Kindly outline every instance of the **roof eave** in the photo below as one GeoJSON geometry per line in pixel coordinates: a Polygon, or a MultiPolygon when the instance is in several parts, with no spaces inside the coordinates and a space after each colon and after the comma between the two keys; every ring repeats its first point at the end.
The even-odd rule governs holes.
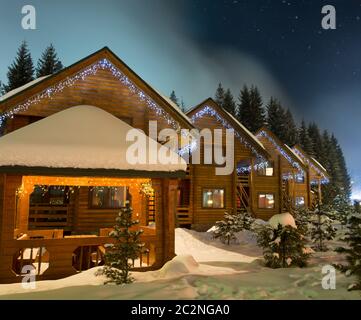
{"type": "Polygon", "coordinates": [[[15,174],[27,176],[29,175],[52,176],[81,177],[111,177],[136,178],[185,178],[186,172],[182,170],[174,171],[157,171],[135,170],[102,169],[100,169],[63,168],[41,167],[13,166],[0,166],[0,174],[15,174]]]}

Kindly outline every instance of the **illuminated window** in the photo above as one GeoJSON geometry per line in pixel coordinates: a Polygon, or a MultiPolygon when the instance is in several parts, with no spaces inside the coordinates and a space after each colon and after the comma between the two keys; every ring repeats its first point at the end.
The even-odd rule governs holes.
{"type": "Polygon", "coordinates": [[[305,179],[304,174],[300,173],[297,173],[295,179],[296,183],[304,183],[305,181],[305,179]]]}
{"type": "Polygon", "coordinates": [[[92,208],[107,209],[117,209],[125,207],[126,202],[127,198],[127,187],[94,187],[90,189],[90,205],[92,208]]]}
{"type": "Polygon", "coordinates": [[[224,189],[207,189],[203,190],[203,208],[215,208],[213,209],[220,208],[224,208],[224,189]]]}
{"type": "Polygon", "coordinates": [[[273,176],[274,172],[273,163],[268,163],[264,166],[260,167],[258,167],[257,174],[261,176],[273,176]]]}
{"type": "Polygon", "coordinates": [[[303,197],[296,197],[295,200],[295,206],[298,208],[304,207],[305,205],[305,198],[303,197]]]}
{"type": "Polygon", "coordinates": [[[262,209],[274,209],[275,205],[274,194],[259,194],[258,199],[258,207],[262,209]]]}

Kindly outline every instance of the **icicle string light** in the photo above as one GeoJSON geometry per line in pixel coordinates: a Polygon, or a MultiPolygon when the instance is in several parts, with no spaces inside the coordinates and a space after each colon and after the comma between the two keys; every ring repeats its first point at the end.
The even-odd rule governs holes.
{"type": "Polygon", "coordinates": [[[274,146],[278,151],[294,168],[298,169],[299,173],[304,175],[304,171],[301,167],[299,163],[293,160],[291,156],[280,146],[279,145],[274,139],[263,130],[262,131],[258,133],[257,137],[262,137],[262,136],[268,139],[274,146]]]}
{"type": "MultiPolygon", "coordinates": [[[[304,162],[310,167],[316,171],[322,178],[321,180],[321,184],[328,184],[329,182],[329,180],[320,169],[315,166],[303,153],[296,148],[293,149],[293,150],[297,155],[301,157],[304,162]]],[[[312,183],[310,184],[318,184],[318,180],[314,180],[310,182],[312,183]]]]}
{"type": "Polygon", "coordinates": [[[241,143],[249,149],[250,149],[253,154],[257,156],[257,162],[266,162],[266,160],[263,156],[259,154],[252,144],[236,130],[235,130],[233,126],[229,124],[229,122],[224,119],[216,110],[211,107],[206,105],[200,110],[191,117],[191,122],[194,124],[198,119],[202,118],[207,115],[213,116],[219,123],[221,123],[224,128],[233,130],[234,134],[241,143]]]}
{"type": "Polygon", "coordinates": [[[33,105],[38,103],[42,100],[47,98],[50,99],[56,94],[61,92],[66,88],[72,86],[80,80],[84,80],[88,77],[96,74],[100,70],[109,70],[115,78],[119,80],[123,84],[128,87],[129,90],[147,104],[147,106],[155,112],[157,116],[161,117],[166,120],[168,124],[172,126],[175,130],[179,130],[180,128],[179,124],[162,108],[157,104],[146,94],[142,91],[123,73],[110,62],[106,59],[102,59],[83,70],[50,87],[28,99],[24,103],[17,105],[9,110],[0,115],[0,128],[3,126],[4,122],[7,118],[13,118],[15,114],[28,110],[33,105]]]}

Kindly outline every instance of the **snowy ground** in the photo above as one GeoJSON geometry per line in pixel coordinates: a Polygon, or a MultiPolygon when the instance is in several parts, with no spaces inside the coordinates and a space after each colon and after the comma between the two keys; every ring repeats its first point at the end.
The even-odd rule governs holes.
{"type": "MultiPolygon", "coordinates": [[[[238,233],[238,243],[227,246],[212,238],[211,233],[203,233],[182,229],[176,229],[176,252],[178,256],[158,271],[143,273],[133,273],[135,283],[125,286],[103,285],[104,278],[94,276],[96,269],[89,270],[78,275],[60,280],[38,282],[35,290],[25,290],[18,284],[0,285],[0,299],[310,299],[361,299],[361,292],[349,292],[345,289],[352,280],[337,272],[337,290],[323,290],[321,284],[322,275],[321,270],[325,264],[339,262],[342,258],[332,251],[314,254],[308,268],[272,269],[266,268],[262,265],[261,250],[257,247],[254,235],[249,232],[238,233]]],[[[336,241],[330,244],[331,248],[339,245],[336,241]]]]}

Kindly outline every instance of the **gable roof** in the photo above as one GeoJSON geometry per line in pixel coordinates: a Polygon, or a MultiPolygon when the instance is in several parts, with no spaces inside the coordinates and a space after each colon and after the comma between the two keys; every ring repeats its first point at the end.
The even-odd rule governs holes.
{"type": "Polygon", "coordinates": [[[232,115],[216,103],[211,97],[186,112],[186,114],[194,125],[195,119],[195,115],[199,112],[203,110],[206,112],[210,112],[215,111],[219,114],[220,118],[216,116],[216,120],[220,122],[225,128],[234,129],[236,135],[241,141],[244,144],[254,152],[259,154],[266,159],[270,158],[269,154],[266,150],[261,142],[242,124],[232,115]],[[203,108],[209,108],[206,110],[203,108]]]}
{"type": "Polygon", "coordinates": [[[165,147],[148,137],[142,132],[137,130],[139,134],[146,143],[144,150],[147,160],[150,151],[155,152],[158,156],[154,164],[147,161],[143,163],[132,163],[127,156],[127,152],[134,143],[126,138],[130,130],[136,130],[126,123],[102,109],[91,106],[75,106],[54,114],[41,120],[14,131],[0,138],[0,172],[12,172],[16,170],[27,173],[47,168],[47,172],[70,172],[74,171],[94,174],[100,171],[105,176],[153,176],[160,172],[167,174],[173,174],[185,171],[187,166],[185,161],[173,151],[159,152],[160,149],[165,147]],[[94,134],[94,127],[100,128],[94,134]],[[59,127],[65,129],[59,131],[59,127]]]}
{"type": "Polygon", "coordinates": [[[266,127],[263,127],[257,131],[256,136],[256,137],[260,137],[263,136],[271,142],[282,156],[294,167],[302,170],[306,170],[306,168],[305,164],[300,157],[297,156],[289,146],[284,143],[270,130],[266,127]]]}
{"type": "Polygon", "coordinates": [[[307,154],[298,143],[293,147],[294,152],[300,156],[306,164],[308,166],[315,170],[318,174],[322,176],[327,180],[331,179],[326,169],[315,159],[307,154]]]}
{"type": "Polygon", "coordinates": [[[97,68],[109,68],[113,75],[118,78],[132,90],[137,93],[140,99],[145,100],[150,108],[157,108],[164,112],[164,116],[168,118],[168,122],[176,122],[180,126],[186,128],[193,128],[192,123],[184,115],[180,109],[171,104],[157,91],[150,86],[116,55],[106,46],[98,51],[71,65],[63,69],[57,73],[34,81],[24,86],[14,90],[11,94],[4,95],[0,101],[1,121],[5,115],[10,116],[15,113],[25,110],[31,106],[31,102],[35,102],[38,97],[48,97],[61,90],[61,86],[66,85],[75,80],[71,77],[79,76],[77,78],[82,79],[92,72],[96,72],[97,68]]]}

